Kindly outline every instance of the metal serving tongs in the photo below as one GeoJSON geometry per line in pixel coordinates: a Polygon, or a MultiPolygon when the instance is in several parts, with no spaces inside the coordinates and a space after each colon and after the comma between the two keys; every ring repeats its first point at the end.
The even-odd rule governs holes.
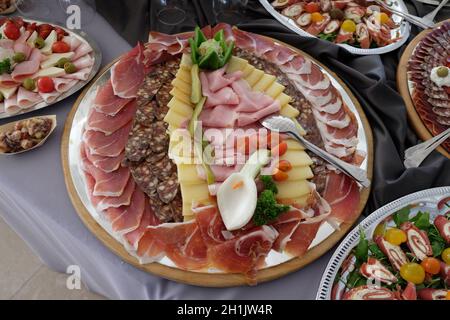
{"type": "Polygon", "coordinates": [[[300,135],[296,123],[290,119],[282,116],[273,116],[262,120],[261,124],[268,129],[276,132],[285,133],[302,143],[306,148],[318,156],[334,166],[345,174],[359,183],[364,187],[368,188],[370,185],[370,181],[367,177],[366,171],[360,168],[345,162],[332,155],[311,143],[300,135]]]}
{"type": "Polygon", "coordinates": [[[389,11],[403,18],[413,24],[421,28],[426,29],[432,28],[436,25],[433,20],[437,13],[449,0],[443,0],[439,6],[433,11],[422,18],[408,13],[397,10],[392,8],[388,5],[382,0],[369,0],[366,2],[374,2],[389,11]]]}
{"type": "Polygon", "coordinates": [[[447,139],[450,137],[450,128],[445,131],[431,139],[427,141],[417,145],[410,148],[405,151],[405,159],[404,164],[406,168],[414,168],[419,167],[424,160],[440,145],[447,139]]]}

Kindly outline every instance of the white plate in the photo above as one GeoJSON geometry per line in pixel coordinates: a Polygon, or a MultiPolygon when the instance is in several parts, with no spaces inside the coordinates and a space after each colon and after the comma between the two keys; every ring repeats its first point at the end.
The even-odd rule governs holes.
{"type": "MultiPolygon", "coordinates": [[[[94,64],[87,80],[83,81],[78,81],[76,85],[66,92],[60,95],[54,102],[49,104],[45,102],[41,102],[37,104],[30,108],[22,110],[20,112],[13,114],[9,114],[5,112],[0,114],[0,119],[4,119],[31,112],[50,106],[70,96],[75,93],[81,89],[91,81],[99,71],[102,59],[102,54],[100,49],[96,42],[83,31],[75,30],[70,30],[63,27],[57,24],[53,23],[48,23],[53,26],[61,27],[63,29],[71,35],[76,37],[85,43],[91,46],[93,50],[90,54],[94,59],[94,64]]],[[[43,21],[24,19],[24,21],[32,23],[35,22],[38,24],[47,23],[43,21]]]]}
{"type": "MultiPolygon", "coordinates": [[[[84,176],[80,166],[81,162],[80,157],[80,144],[82,140],[82,133],[90,109],[98,87],[110,79],[110,69],[100,75],[97,81],[90,86],[88,91],[80,103],[74,117],[69,139],[69,152],[68,152],[70,172],[75,188],[80,198],[87,210],[91,215],[110,235],[123,244],[122,240],[116,237],[110,229],[107,223],[101,219],[101,215],[92,205],[89,198],[84,176]]],[[[359,141],[357,148],[367,154],[368,150],[367,136],[366,136],[361,118],[351,98],[337,80],[329,73],[321,68],[322,71],[329,76],[333,85],[341,94],[344,101],[355,115],[357,119],[359,127],[358,135],[359,141]]],[[[293,259],[294,258],[286,254],[281,254],[272,250],[266,259],[266,268],[272,267],[293,259]]],[[[328,238],[335,231],[330,224],[324,223],[320,228],[315,239],[310,246],[310,249],[316,246],[328,238]]],[[[178,268],[171,260],[165,257],[158,263],[171,267],[178,268]]],[[[360,166],[367,171],[368,165],[367,158],[360,166]]],[[[128,252],[135,257],[135,252],[127,248],[128,252]]],[[[210,269],[210,273],[219,271],[210,269]]]]}
{"type": "MultiPolygon", "coordinates": [[[[337,44],[352,53],[360,55],[364,55],[383,54],[395,50],[403,45],[408,39],[410,32],[410,24],[399,16],[393,15],[392,18],[397,25],[401,27],[391,30],[392,37],[400,36],[402,38],[396,42],[386,46],[378,48],[365,49],[359,48],[346,44],[337,44]]],[[[317,38],[304,30],[296,24],[294,20],[283,15],[274,8],[272,6],[268,0],[259,0],[265,9],[277,20],[292,31],[302,36],[307,37],[317,38]]],[[[408,13],[407,7],[402,0],[384,0],[388,4],[392,4],[392,8],[393,8],[402,12],[408,13]]]]}
{"type": "Polygon", "coordinates": [[[339,246],[331,258],[326,268],[320,283],[319,290],[316,297],[317,300],[330,300],[332,288],[337,274],[342,264],[352,250],[359,242],[360,228],[365,232],[367,238],[371,239],[374,231],[378,224],[391,215],[401,209],[413,204],[418,206],[411,209],[411,216],[421,210],[430,213],[430,217],[434,220],[437,215],[444,214],[448,211],[448,208],[440,212],[437,208],[438,201],[446,197],[450,197],[450,187],[440,187],[426,190],[411,194],[392,202],[377,210],[364,220],[349,233],[339,246]]]}

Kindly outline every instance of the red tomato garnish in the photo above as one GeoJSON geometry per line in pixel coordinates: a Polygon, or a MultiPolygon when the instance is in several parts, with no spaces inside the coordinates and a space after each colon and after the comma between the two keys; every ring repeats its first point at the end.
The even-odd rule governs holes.
{"type": "Polygon", "coordinates": [[[32,33],[33,32],[37,29],[37,24],[35,23],[30,23],[32,24],[28,24],[26,27],[26,30],[32,33]]]}
{"type": "Polygon", "coordinates": [[[273,148],[272,148],[271,152],[272,156],[279,157],[283,156],[287,151],[288,147],[286,142],[281,142],[279,145],[273,148]]]}
{"type": "Polygon", "coordinates": [[[53,27],[51,25],[47,24],[42,24],[38,26],[37,29],[39,36],[45,40],[51,32],[53,29],[53,27]]]}
{"type": "Polygon", "coordinates": [[[63,29],[59,27],[55,27],[54,30],[56,31],[57,35],[58,42],[59,41],[61,41],[64,37],[64,36],[68,35],[63,29]]]}
{"type": "Polygon", "coordinates": [[[306,3],[305,10],[308,14],[309,13],[319,12],[320,11],[320,7],[319,4],[318,4],[314,2],[311,2],[307,4],[306,3]]]}
{"type": "Polygon", "coordinates": [[[63,41],[57,41],[52,45],[52,49],[53,53],[66,53],[70,51],[70,45],[63,41]]]}
{"type": "Polygon", "coordinates": [[[13,40],[17,40],[20,36],[20,30],[15,24],[11,22],[7,22],[6,27],[5,25],[4,33],[7,38],[13,40]]]}
{"type": "Polygon", "coordinates": [[[49,77],[43,77],[39,79],[37,83],[38,87],[38,90],[43,93],[49,93],[53,92],[55,88],[54,81],[49,77]]]}

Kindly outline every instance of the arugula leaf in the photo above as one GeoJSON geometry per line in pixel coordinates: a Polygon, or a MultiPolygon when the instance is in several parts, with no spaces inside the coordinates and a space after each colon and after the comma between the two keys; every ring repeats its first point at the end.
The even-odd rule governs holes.
{"type": "Polygon", "coordinates": [[[409,216],[410,212],[411,211],[409,207],[406,207],[402,209],[393,214],[393,219],[397,227],[400,227],[401,225],[409,220],[409,216]]]}
{"type": "Polygon", "coordinates": [[[388,258],[386,256],[381,250],[375,243],[373,243],[369,245],[369,250],[372,255],[378,260],[380,261],[384,261],[388,258]]]}
{"type": "Polygon", "coordinates": [[[318,36],[320,39],[332,42],[334,42],[337,36],[337,33],[335,32],[331,32],[333,33],[326,34],[322,32],[318,36]]]}
{"type": "Polygon", "coordinates": [[[431,224],[427,231],[428,236],[433,252],[433,256],[436,257],[440,256],[445,248],[446,248],[446,242],[442,237],[437,229],[434,225],[435,224],[431,224]]]}
{"type": "Polygon", "coordinates": [[[7,58],[2,61],[0,61],[0,75],[6,73],[10,73],[12,72],[11,67],[11,62],[9,58],[7,58]]]}
{"type": "Polygon", "coordinates": [[[355,257],[361,262],[366,262],[368,258],[369,244],[364,232],[361,227],[360,229],[360,239],[358,244],[355,249],[355,257]]]}
{"type": "Polygon", "coordinates": [[[361,285],[363,285],[367,283],[367,279],[360,274],[359,272],[359,268],[355,268],[355,270],[350,273],[347,279],[347,283],[346,284],[347,288],[351,289],[361,285]]]}
{"type": "Polygon", "coordinates": [[[427,230],[430,226],[430,214],[427,212],[418,212],[418,213],[415,217],[411,219],[411,223],[412,221],[416,227],[423,230],[427,230]]]}

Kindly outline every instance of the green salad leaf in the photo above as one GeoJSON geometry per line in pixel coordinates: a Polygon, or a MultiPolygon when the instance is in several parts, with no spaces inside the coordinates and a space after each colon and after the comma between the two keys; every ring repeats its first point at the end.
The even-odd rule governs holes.
{"type": "Polygon", "coordinates": [[[362,262],[366,262],[368,258],[369,247],[369,243],[362,228],[360,228],[360,239],[358,245],[356,246],[354,254],[358,261],[362,262]]]}
{"type": "Polygon", "coordinates": [[[418,212],[416,216],[411,219],[410,221],[413,222],[416,227],[423,230],[427,230],[430,226],[430,214],[427,212],[418,212]]]}
{"type": "Polygon", "coordinates": [[[0,74],[9,73],[13,72],[12,71],[11,68],[11,62],[9,58],[3,59],[5,60],[0,61],[0,74]]]}
{"type": "Polygon", "coordinates": [[[333,32],[328,34],[326,34],[322,32],[318,36],[320,39],[332,42],[334,42],[337,36],[337,32],[333,32]]]}
{"type": "Polygon", "coordinates": [[[409,217],[410,211],[411,211],[409,207],[406,207],[402,209],[393,214],[393,216],[392,217],[397,227],[400,228],[401,225],[406,222],[409,221],[409,217]]]}

